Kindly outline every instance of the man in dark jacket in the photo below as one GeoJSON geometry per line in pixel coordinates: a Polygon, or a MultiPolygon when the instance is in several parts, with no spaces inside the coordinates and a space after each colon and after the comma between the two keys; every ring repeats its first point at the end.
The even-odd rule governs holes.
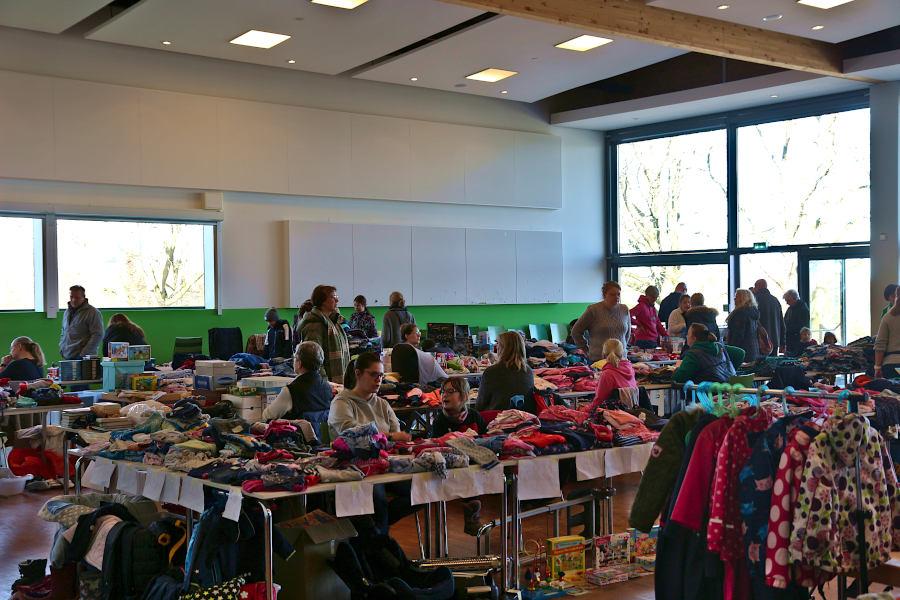
{"type": "Polygon", "coordinates": [[[810,327],[810,311],[807,303],[801,300],[797,291],[792,289],[786,292],[783,297],[788,306],[784,316],[785,336],[786,346],[780,350],[790,356],[797,356],[801,353],[802,349],[800,338],[800,333],[801,329],[810,327]]]}
{"type": "Polygon", "coordinates": [[[681,297],[687,293],[687,288],[685,282],[679,282],[676,286],[675,291],[666,296],[662,301],[659,308],[658,313],[659,318],[662,323],[668,323],[669,316],[674,310],[678,308],[681,297]]]}
{"type": "Polygon", "coordinates": [[[73,285],[70,289],[70,300],[63,316],[59,348],[60,356],[66,360],[80,359],[83,355],[94,355],[98,353],[98,348],[103,337],[104,330],[100,311],[91,305],[85,295],[85,288],[79,285],[73,285]]]}
{"type": "Polygon", "coordinates": [[[780,302],[770,293],[765,279],[760,279],[755,282],[753,292],[757,300],[760,314],[759,324],[765,328],[773,346],[772,355],[777,354],[778,350],[785,348],[785,328],[783,312],[780,302]]]}
{"type": "Polygon", "coordinates": [[[268,324],[264,348],[264,357],[270,360],[276,358],[288,358],[292,357],[293,335],[291,325],[285,320],[280,319],[276,308],[271,308],[266,311],[264,318],[268,324]]]}

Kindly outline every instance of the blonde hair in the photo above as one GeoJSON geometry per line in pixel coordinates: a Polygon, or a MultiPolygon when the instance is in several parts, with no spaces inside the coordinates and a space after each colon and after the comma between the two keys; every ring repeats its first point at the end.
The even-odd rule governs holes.
{"type": "Polygon", "coordinates": [[[36,365],[39,367],[43,367],[45,363],[45,358],[42,350],[39,344],[34,341],[29,337],[25,336],[21,336],[14,339],[11,346],[20,345],[35,358],[36,365]]]}
{"type": "Polygon", "coordinates": [[[746,289],[741,288],[736,290],[735,295],[735,309],[746,307],[758,307],[757,302],[753,293],[746,289]]]}
{"type": "Polygon", "coordinates": [[[610,338],[604,342],[602,349],[602,354],[613,367],[617,367],[619,362],[624,358],[625,352],[622,342],[616,338],[610,338]]]}
{"type": "Polygon", "coordinates": [[[499,352],[499,359],[498,363],[512,370],[524,371],[526,366],[525,345],[523,337],[519,333],[512,331],[508,331],[500,335],[498,340],[499,352]]]}

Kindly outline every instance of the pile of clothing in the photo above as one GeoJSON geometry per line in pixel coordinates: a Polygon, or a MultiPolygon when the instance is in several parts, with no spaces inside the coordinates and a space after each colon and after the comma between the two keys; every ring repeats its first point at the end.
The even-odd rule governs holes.
{"type": "Polygon", "coordinates": [[[818,345],[807,348],[800,357],[800,362],[808,372],[833,373],[849,373],[864,372],[871,368],[874,362],[874,354],[869,356],[870,347],[865,337],[846,346],[832,345],[818,345]]]}
{"type": "Polygon", "coordinates": [[[390,381],[384,381],[379,389],[378,396],[385,398],[393,407],[403,407],[410,406],[414,407],[423,406],[427,406],[436,407],[441,405],[440,390],[432,386],[390,381]]]}
{"type": "Polygon", "coordinates": [[[673,366],[663,366],[656,368],[645,368],[637,371],[638,375],[637,379],[639,384],[669,384],[673,383],[673,378],[676,368],[673,366]]]}
{"type": "Polygon", "coordinates": [[[589,365],[581,365],[577,366],[562,368],[539,368],[534,370],[535,377],[540,379],[544,382],[554,385],[557,391],[562,393],[571,392],[579,392],[596,391],[599,380],[596,372],[589,365]]]}
{"type": "Polygon", "coordinates": [[[562,368],[579,365],[589,365],[590,361],[581,349],[573,344],[555,344],[546,340],[526,341],[526,354],[529,364],[533,368],[556,367],[562,368]]]}

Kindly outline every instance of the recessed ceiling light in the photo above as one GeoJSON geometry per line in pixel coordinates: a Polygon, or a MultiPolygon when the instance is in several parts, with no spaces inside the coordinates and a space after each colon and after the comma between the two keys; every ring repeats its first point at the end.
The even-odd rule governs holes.
{"type": "Polygon", "coordinates": [[[726,4],[722,4],[715,7],[719,10],[726,10],[730,8],[730,5],[726,4]]]}
{"type": "Polygon", "coordinates": [[[466,79],[494,83],[518,74],[518,72],[495,68],[488,68],[467,76],[466,79]]]}
{"type": "Polygon", "coordinates": [[[172,42],[167,40],[163,40],[165,41],[160,42],[164,45],[168,46],[172,44],[172,42]]]}
{"type": "Polygon", "coordinates": [[[581,52],[585,52],[612,42],[614,40],[590,35],[582,35],[558,44],[554,47],[562,49],[581,52]]]}
{"type": "Polygon", "coordinates": [[[245,33],[231,40],[229,43],[266,49],[271,48],[285,41],[292,36],[256,30],[250,30],[245,33]]]}
{"type": "Polygon", "coordinates": [[[783,18],[783,14],[773,14],[764,17],[761,19],[765,22],[769,22],[781,20],[783,18]]]}
{"type": "Polygon", "coordinates": [[[824,25],[816,25],[810,28],[812,29],[810,30],[817,31],[824,29],[824,25]]]}
{"type": "Polygon", "coordinates": [[[779,96],[775,94],[771,95],[770,94],[770,98],[775,99],[777,99],[779,96]]]}
{"type": "Polygon", "coordinates": [[[288,59],[286,62],[289,64],[295,64],[296,62],[296,60],[294,59],[288,59]]]}
{"type": "Polygon", "coordinates": [[[463,83],[458,83],[453,85],[456,88],[463,88],[467,87],[467,84],[463,83]]]}
{"type": "Polygon", "coordinates": [[[797,0],[798,3],[804,5],[822,9],[830,9],[840,5],[846,4],[854,0],[797,0]]]}
{"type": "Polygon", "coordinates": [[[411,76],[410,81],[414,82],[418,81],[418,78],[416,77],[412,77],[411,76]]]}
{"type": "Polygon", "coordinates": [[[502,89],[501,94],[508,94],[508,90],[503,90],[502,89]]]}
{"type": "Polygon", "coordinates": [[[312,3],[346,9],[354,9],[368,1],[366,0],[311,0],[312,3]]]}

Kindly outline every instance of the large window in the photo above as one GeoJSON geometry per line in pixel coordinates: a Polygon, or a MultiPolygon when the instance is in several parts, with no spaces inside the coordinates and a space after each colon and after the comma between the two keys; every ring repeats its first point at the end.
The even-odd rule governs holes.
{"type": "Polygon", "coordinates": [[[0,310],[41,310],[39,290],[43,287],[38,285],[42,276],[41,269],[41,221],[37,219],[12,217],[0,217],[0,237],[6,249],[7,258],[4,262],[4,282],[0,289],[0,310]]]}
{"type": "Polygon", "coordinates": [[[622,287],[622,302],[631,308],[635,305],[639,296],[643,293],[648,285],[655,285],[660,291],[662,298],[671,293],[679,282],[688,282],[688,294],[699,292],[704,295],[706,305],[721,311],[728,302],[728,266],[724,264],[706,264],[700,265],[658,266],[648,267],[624,267],[619,270],[618,280],[622,287]]]}
{"type": "Polygon", "coordinates": [[[60,219],[57,223],[58,271],[60,308],[67,305],[70,285],[79,284],[86,288],[86,295],[94,306],[113,308],[202,307],[207,305],[208,265],[212,249],[211,225],[120,221],[66,220],[60,219]]]}
{"type": "Polygon", "coordinates": [[[726,130],[710,131],[621,144],[617,148],[618,250],[623,254],[725,248],[727,243],[726,154],[726,130]]]}
{"type": "Polygon", "coordinates": [[[766,279],[771,293],[780,299],[786,290],[795,288],[810,305],[815,336],[832,330],[844,343],[869,333],[870,149],[868,95],[863,91],[608,132],[608,273],[623,285],[623,301],[631,305],[647,285],[657,285],[665,296],[679,280],[686,282],[690,291],[703,291],[709,305],[721,310],[735,288],[752,286],[757,279],[766,279]]]}
{"type": "Polygon", "coordinates": [[[760,242],[776,245],[813,244],[863,241],[869,239],[869,109],[861,109],[737,128],[737,156],[740,247],[748,247],[760,242]]]}

